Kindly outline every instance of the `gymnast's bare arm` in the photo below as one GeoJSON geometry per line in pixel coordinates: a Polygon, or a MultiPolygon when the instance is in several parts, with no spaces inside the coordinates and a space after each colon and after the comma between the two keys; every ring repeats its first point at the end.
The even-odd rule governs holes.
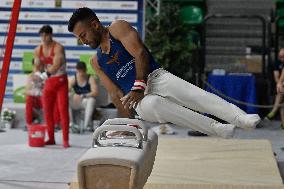
{"type": "MultiPolygon", "coordinates": [[[[128,22],[120,20],[118,20],[114,22],[109,26],[109,30],[114,37],[115,38],[120,41],[125,48],[135,59],[136,75],[136,79],[139,80],[147,80],[147,77],[149,73],[149,63],[148,54],[145,48],[144,47],[142,40],[140,38],[138,33],[128,22]]],[[[129,94],[122,99],[122,103],[123,103],[125,108],[131,108],[134,104],[134,107],[141,101],[144,96],[144,92],[142,91],[131,91],[129,94]]]]}

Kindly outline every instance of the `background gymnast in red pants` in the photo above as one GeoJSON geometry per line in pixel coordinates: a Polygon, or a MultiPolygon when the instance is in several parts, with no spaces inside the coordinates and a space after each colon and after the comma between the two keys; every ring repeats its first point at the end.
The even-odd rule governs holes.
{"type": "MultiPolygon", "coordinates": [[[[42,102],[42,92],[44,84],[44,82],[36,73],[37,70],[34,66],[33,69],[32,73],[28,76],[26,85],[25,89],[26,97],[26,105],[25,109],[26,121],[27,125],[30,125],[39,123],[43,121],[41,116],[42,102]]],[[[58,108],[57,106],[54,106],[53,116],[54,120],[54,123],[59,124],[60,119],[59,115],[58,108]]],[[[43,66],[41,66],[39,70],[43,71],[43,66]]],[[[34,59],[32,62],[33,66],[34,64],[34,59]]]]}
{"type": "Polygon", "coordinates": [[[45,80],[45,83],[43,91],[43,98],[42,96],[43,103],[44,115],[47,126],[48,134],[49,139],[46,141],[46,145],[55,145],[54,130],[54,124],[53,114],[54,106],[58,106],[60,117],[60,121],[62,129],[63,137],[63,147],[65,148],[69,147],[69,126],[68,103],[68,81],[67,79],[66,68],[65,51],[63,46],[57,42],[53,40],[52,35],[52,28],[48,25],[44,25],[39,31],[41,39],[42,44],[35,48],[35,65],[37,66],[43,64],[46,71],[39,74],[40,77],[45,80]]]}

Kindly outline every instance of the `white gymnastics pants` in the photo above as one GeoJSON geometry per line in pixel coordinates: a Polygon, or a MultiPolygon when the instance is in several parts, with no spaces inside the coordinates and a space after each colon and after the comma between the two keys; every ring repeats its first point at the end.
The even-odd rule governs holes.
{"type": "Polygon", "coordinates": [[[72,95],[70,99],[69,97],[69,107],[70,121],[71,123],[74,122],[74,117],[72,109],[73,110],[80,110],[84,109],[85,110],[84,115],[84,123],[83,127],[87,129],[88,123],[89,125],[92,119],[93,113],[95,109],[95,105],[96,101],[95,98],[91,97],[85,98],[78,104],[75,104],[74,99],[73,101],[72,95]]]}
{"type": "Polygon", "coordinates": [[[145,93],[145,97],[141,100],[136,108],[136,111],[141,118],[147,121],[163,123],[172,123],[179,126],[188,127],[194,130],[210,135],[214,135],[215,133],[211,123],[216,123],[217,121],[201,114],[205,113],[213,115],[229,123],[233,124],[237,117],[242,114],[246,114],[245,112],[236,106],[226,101],[214,94],[207,92],[200,88],[191,84],[188,82],[162,69],[156,69],[149,76],[145,93]]]}

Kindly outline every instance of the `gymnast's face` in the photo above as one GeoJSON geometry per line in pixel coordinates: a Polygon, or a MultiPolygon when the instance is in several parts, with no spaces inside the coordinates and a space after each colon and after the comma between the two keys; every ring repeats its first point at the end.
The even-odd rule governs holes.
{"type": "Polygon", "coordinates": [[[76,69],[77,74],[80,78],[80,76],[85,76],[86,74],[86,69],[76,69]]]}
{"type": "Polygon", "coordinates": [[[47,45],[52,42],[52,34],[45,33],[41,33],[40,35],[42,43],[46,45],[47,45]]]}
{"type": "Polygon", "coordinates": [[[84,44],[88,45],[92,48],[95,49],[100,46],[102,38],[102,27],[100,23],[94,20],[92,21],[80,21],[76,23],[74,28],[73,32],[77,38],[79,38],[82,42],[84,44]]]}

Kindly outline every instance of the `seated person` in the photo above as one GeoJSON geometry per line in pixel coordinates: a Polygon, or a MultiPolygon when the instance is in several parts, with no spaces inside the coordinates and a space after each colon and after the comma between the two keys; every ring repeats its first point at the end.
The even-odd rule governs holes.
{"type": "Polygon", "coordinates": [[[73,94],[72,91],[69,98],[70,128],[76,127],[76,123],[75,125],[74,120],[73,110],[80,110],[84,109],[84,122],[83,129],[87,129],[91,124],[92,118],[95,108],[95,98],[98,94],[98,87],[94,78],[94,77],[91,76],[87,74],[87,70],[86,65],[84,62],[78,61],[76,67],[76,72],[75,76],[69,78],[69,91],[73,90],[73,94]]]}
{"type": "MultiPolygon", "coordinates": [[[[38,72],[37,74],[36,69],[34,66],[33,69],[32,73],[28,75],[26,86],[25,88],[26,100],[25,114],[26,120],[27,125],[36,124],[42,122],[42,116],[40,111],[42,110],[42,92],[44,84],[44,81],[40,78],[38,72]]],[[[57,106],[56,108],[55,106],[53,115],[54,117],[54,122],[58,124],[60,119],[57,106]]],[[[43,65],[38,68],[42,71],[43,71],[43,65]]],[[[32,60],[32,64],[34,65],[34,60],[32,60]]]]}
{"type": "MultiPolygon", "coordinates": [[[[280,111],[281,125],[280,125],[283,130],[284,128],[284,107],[280,107],[279,105],[283,103],[283,94],[282,94],[279,92],[277,92],[275,98],[273,109],[267,114],[265,118],[270,120],[274,118],[280,108],[280,111]]],[[[279,52],[279,60],[277,61],[275,61],[273,74],[274,76],[274,80],[276,84],[276,89],[279,82],[281,73],[283,69],[284,65],[284,48],[281,48],[279,52]]]]}

